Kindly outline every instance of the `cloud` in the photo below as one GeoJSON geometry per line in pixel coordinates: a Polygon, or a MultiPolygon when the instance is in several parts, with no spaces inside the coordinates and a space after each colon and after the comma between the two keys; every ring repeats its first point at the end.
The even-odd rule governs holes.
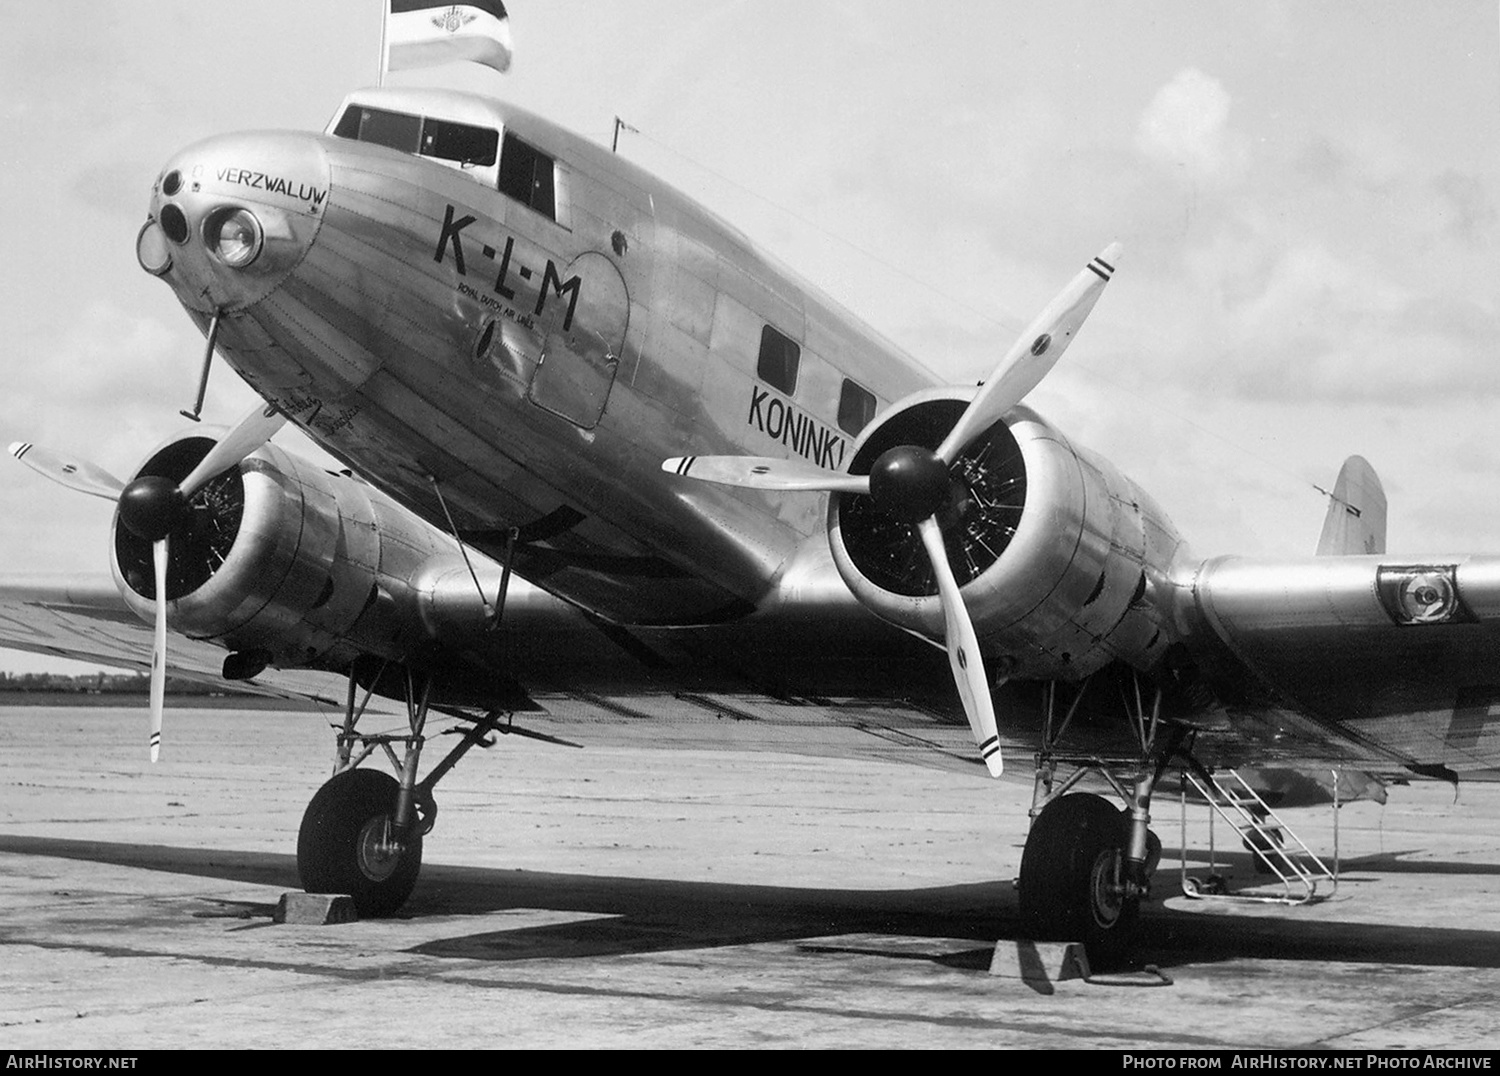
{"type": "Polygon", "coordinates": [[[1186,333],[1202,348],[1198,364],[1205,381],[1246,400],[1406,402],[1413,391],[1489,396],[1500,393],[1500,370],[1490,359],[1491,344],[1500,328],[1493,308],[1466,296],[1407,288],[1360,261],[1337,255],[1321,243],[1308,240],[1275,248],[1265,239],[1236,263],[1204,250],[1194,262],[1200,287],[1210,290],[1215,300],[1200,309],[1198,330],[1186,333]]]}
{"type": "MultiPolygon", "coordinates": [[[[0,444],[22,439],[77,453],[120,474],[137,465],[152,446],[185,424],[176,411],[192,403],[204,344],[201,332],[184,316],[170,321],[130,310],[111,298],[88,301],[66,323],[34,330],[11,342],[11,380],[0,414],[0,444]]],[[[204,410],[209,422],[232,423],[254,400],[250,392],[221,359],[215,363],[204,410]]]]}
{"type": "Polygon", "coordinates": [[[1156,93],[1140,117],[1136,135],[1136,148],[1148,158],[1185,170],[1195,177],[1211,177],[1225,173],[1242,162],[1243,152],[1239,142],[1228,128],[1231,97],[1220,81],[1195,68],[1188,68],[1181,71],[1156,93]]]}
{"type": "Polygon", "coordinates": [[[1477,176],[1449,169],[1432,179],[1432,187],[1438,197],[1437,213],[1444,222],[1444,234],[1467,245],[1478,245],[1491,234],[1497,219],[1497,211],[1482,180],[1477,176]]]}

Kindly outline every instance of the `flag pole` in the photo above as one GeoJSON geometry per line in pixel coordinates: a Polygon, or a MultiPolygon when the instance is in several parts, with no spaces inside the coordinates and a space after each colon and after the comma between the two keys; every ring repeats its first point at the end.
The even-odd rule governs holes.
{"type": "Polygon", "coordinates": [[[381,18],[380,53],[377,86],[383,86],[388,66],[388,49],[387,30],[389,19],[390,0],[381,0],[382,13],[381,18]]]}

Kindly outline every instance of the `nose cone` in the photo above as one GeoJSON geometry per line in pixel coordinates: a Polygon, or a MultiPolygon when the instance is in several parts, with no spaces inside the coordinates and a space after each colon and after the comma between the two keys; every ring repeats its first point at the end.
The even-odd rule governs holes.
{"type": "Polygon", "coordinates": [[[185,305],[197,311],[235,313],[267,297],[300,262],[318,235],[330,188],[330,168],[318,136],[282,131],[219,136],[199,143],[177,154],[164,168],[153,189],[148,221],[137,239],[137,253],[142,267],[169,282],[185,305]]]}

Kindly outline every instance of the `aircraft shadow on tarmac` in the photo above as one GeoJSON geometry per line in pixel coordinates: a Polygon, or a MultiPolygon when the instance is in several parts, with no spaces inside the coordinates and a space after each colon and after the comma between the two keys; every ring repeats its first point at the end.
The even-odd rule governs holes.
{"type": "Polygon", "coordinates": [[[1500,864],[1455,861],[1437,862],[1429,860],[1403,858],[1410,856],[1415,857],[1423,855],[1422,849],[1409,849],[1364,856],[1343,860],[1342,871],[1352,873],[1401,874],[1424,874],[1469,876],[1500,875],[1500,864]]]}
{"type": "MultiPolygon", "coordinates": [[[[992,941],[1024,937],[1013,886],[1000,882],[900,890],[819,889],[571,874],[428,864],[402,917],[416,919],[534,909],[585,914],[590,918],[549,925],[460,935],[419,945],[411,951],[433,956],[500,961],[612,956],[856,935],[867,936],[859,951],[872,956],[868,936],[891,935],[893,959],[922,959],[908,939],[931,938],[950,942],[925,958],[955,967],[987,968],[992,941]],[[975,939],[973,952],[953,952],[952,939],[975,939]]],[[[1279,915],[1206,914],[1157,904],[1144,908],[1139,959],[1165,968],[1233,959],[1323,960],[1423,966],[1500,967],[1500,934],[1481,930],[1312,920],[1292,908],[1279,915]]],[[[46,856],[293,889],[299,888],[295,857],[289,855],[52,838],[0,835],[0,853],[46,856]]],[[[1175,896],[1175,869],[1164,856],[1161,896],[1175,896]]],[[[1247,874],[1248,856],[1221,855],[1220,861],[1247,874]]],[[[1351,880],[1378,874],[1386,860],[1375,866],[1363,860],[1351,880]]],[[[1422,864],[1436,873],[1459,873],[1457,864],[1422,864]]],[[[1475,864],[1472,874],[1496,874],[1492,865],[1475,864]]],[[[838,952],[840,947],[811,945],[808,952],[838,952]]]]}

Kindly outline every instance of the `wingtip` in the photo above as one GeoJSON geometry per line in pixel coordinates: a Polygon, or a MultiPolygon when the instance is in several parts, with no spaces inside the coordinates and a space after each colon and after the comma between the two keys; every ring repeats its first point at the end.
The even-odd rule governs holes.
{"type": "Polygon", "coordinates": [[[1123,248],[1121,243],[1117,241],[1109,244],[1098,256],[1099,260],[1107,263],[1112,267],[1117,267],[1119,258],[1122,252],[1123,248]]]}
{"type": "Polygon", "coordinates": [[[19,459],[31,445],[27,442],[11,442],[7,450],[12,456],[19,459]]]}

